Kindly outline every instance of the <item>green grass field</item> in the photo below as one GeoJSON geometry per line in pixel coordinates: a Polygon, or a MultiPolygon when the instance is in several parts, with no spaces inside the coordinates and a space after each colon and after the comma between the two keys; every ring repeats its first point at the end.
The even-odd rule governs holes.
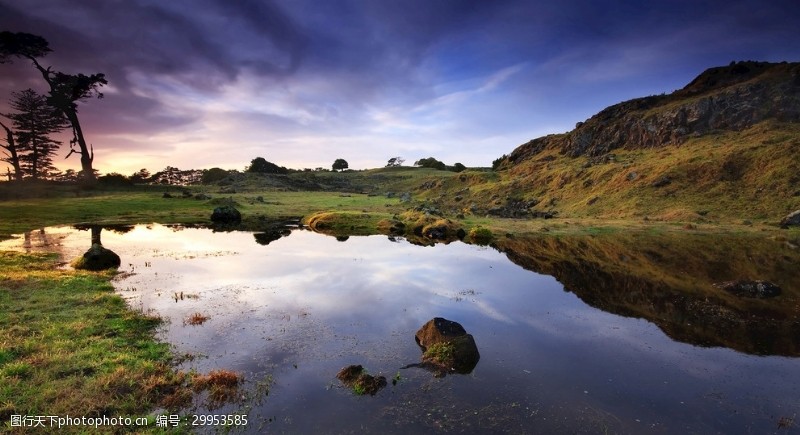
{"type": "Polygon", "coordinates": [[[119,415],[129,417],[145,416],[185,385],[184,376],[173,371],[171,363],[173,357],[167,344],[156,342],[152,335],[160,319],[130,310],[120,296],[116,295],[109,281],[113,272],[86,273],[56,269],[56,254],[25,254],[2,251],[0,258],[0,380],[0,427],[9,430],[10,415],[46,415],[95,417],[105,415],[119,415]]]}

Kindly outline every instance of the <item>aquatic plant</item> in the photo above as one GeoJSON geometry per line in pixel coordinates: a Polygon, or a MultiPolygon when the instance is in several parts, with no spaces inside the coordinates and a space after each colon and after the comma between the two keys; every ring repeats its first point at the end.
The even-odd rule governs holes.
{"type": "Polygon", "coordinates": [[[194,312],[184,323],[186,324],[193,325],[191,326],[201,325],[207,321],[211,317],[198,312],[194,312]]]}

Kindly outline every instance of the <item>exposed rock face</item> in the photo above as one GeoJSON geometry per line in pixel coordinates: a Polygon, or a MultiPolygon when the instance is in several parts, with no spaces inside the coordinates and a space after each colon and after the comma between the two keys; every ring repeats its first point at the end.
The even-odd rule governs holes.
{"type": "Polygon", "coordinates": [[[226,205],[215,208],[211,216],[211,220],[218,223],[237,223],[241,221],[241,214],[234,206],[226,205]]]}
{"type": "Polygon", "coordinates": [[[781,289],[777,286],[771,283],[764,281],[750,281],[740,280],[738,281],[731,281],[714,284],[714,286],[721,289],[738,296],[756,298],[768,298],[777,296],[781,294],[781,289]]]}
{"type": "Polygon", "coordinates": [[[507,218],[524,218],[531,217],[532,212],[531,208],[537,205],[539,201],[535,199],[527,201],[516,199],[509,199],[505,206],[501,206],[492,208],[487,211],[489,215],[507,218]]]}
{"type": "Polygon", "coordinates": [[[542,137],[521,145],[508,156],[507,163],[517,163],[532,157],[545,149],[558,149],[563,154],[573,157],[582,155],[599,156],[618,148],[649,148],[680,144],[689,138],[720,130],[742,130],[767,119],[785,122],[800,122],[800,63],[739,62],[726,67],[712,68],[704,72],[684,88],[668,95],[653,96],[631,100],[608,107],[567,133],[542,137]]]}
{"type": "Polygon", "coordinates": [[[800,209],[791,213],[783,218],[780,223],[781,227],[785,228],[791,226],[800,226],[800,209]]]}
{"type": "Polygon", "coordinates": [[[480,357],[473,335],[467,334],[463,326],[456,322],[437,317],[429,321],[418,330],[415,336],[416,343],[423,349],[422,363],[442,375],[448,372],[454,372],[462,374],[470,374],[479,361],[480,357]]]}

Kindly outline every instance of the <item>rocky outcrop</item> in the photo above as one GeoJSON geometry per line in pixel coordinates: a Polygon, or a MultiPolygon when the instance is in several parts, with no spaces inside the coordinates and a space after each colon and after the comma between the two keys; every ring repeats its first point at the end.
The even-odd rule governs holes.
{"type": "Polygon", "coordinates": [[[487,210],[487,214],[494,216],[506,218],[526,218],[531,217],[531,209],[539,203],[539,201],[535,199],[526,201],[518,199],[508,199],[505,205],[491,208],[487,210]]]}
{"type": "Polygon", "coordinates": [[[535,139],[515,149],[501,166],[518,163],[534,156],[545,149],[558,149],[562,154],[572,157],[584,155],[599,156],[618,148],[637,149],[681,144],[691,137],[722,130],[739,131],[768,119],[786,122],[800,122],[800,63],[738,62],[725,67],[713,68],[704,72],[684,88],[671,94],[646,97],[628,101],[608,107],[567,133],[535,139]]]}
{"type": "Polygon", "coordinates": [[[739,280],[737,281],[730,281],[714,284],[714,287],[721,289],[736,296],[754,298],[769,298],[777,296],[781,294],[781,289],[777,286],[769,282],[763,281],[753,281],[739,280]]]}
{"type": "Polygon", "coordinates": [[[780,225],[783,228],[787,228],[790,226],[800,226],[800,209],[791,213],[786,216],[781,220],[780,225]]]}

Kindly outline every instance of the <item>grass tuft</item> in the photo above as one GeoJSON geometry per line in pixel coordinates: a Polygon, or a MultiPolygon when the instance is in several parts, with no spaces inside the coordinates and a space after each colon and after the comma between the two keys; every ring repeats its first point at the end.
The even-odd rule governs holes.
{"type": "Polygon", "coordinates": [[[184,324],[195,326],[204,324],[211,317],[198,312],[195,312],[188,318],[184,322],[184,324]]]}

